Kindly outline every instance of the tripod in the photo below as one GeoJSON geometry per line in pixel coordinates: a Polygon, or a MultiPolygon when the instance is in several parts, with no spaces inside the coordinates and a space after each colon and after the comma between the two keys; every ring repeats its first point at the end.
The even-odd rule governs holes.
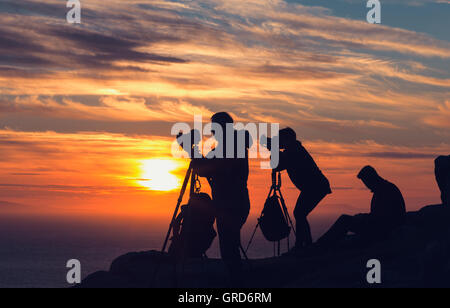
{"type": "Polygon", "coordinates": [[[192,196],[196,189],[197,178],[197,174],[193,169],[193,162],[191,161],[184,180],[180,193],[174,213],[164,242],[163,247],[161,251],[162,254],[165,253],[168,243],[171,234],[182,203],[184,195],[186,191],[189,181],[189,179],[191,183],[190,190],[190,195],[192,196]]]}
{"type": "MultiPolygon", "coordinates": [[[[191,161],[185,177],[183,183],[177,203],[173,215],[163,246],[161,250],[161,255],[163,255],[166,251],[170,238],[172,232],[183,200],[184,195],[186,192],[190,180],[190,196],[193,196],[194,193],[199,193],[201,188],[200,183],[198,179],[198,175],[197,171],[193,168],[193,162],[191,161]]],[[[187,242],[184,242],[184,246],[182,252],[181,262],[183,269],[184,273],[185,252],[187,251],[187,242]]],[[[240,244],[240,249],[245,259],[249,262],[248,257],[244,248],[240,244]]],[[[157,273],[159,270],[159,265],[154,274],[154,280],[156,277],[157,273]]],[[[203,257],[203,259],[207,258],[206,253],[203,257]]],[[[208,178],[209,183],[211,183],[208,178]]]]}
{"type": "MultiPolygon", "coordinates": [[[[285,201],[281,191],[281,187],[282,183],[281,178],[281,172],[276,172],[274,169],[272,172],[272,185],[267,198],[270,198],[273,192],[274,195],[278,194],[279,198],[280,198],[283,214],[286,220],[290,226],[295,236],[296,236],[296,232],[292,221],[285,203],[285,201]]],[[[263,215],[263,212],[255,228],[247,247],[246,251],[247,253],[253,241],[257,231],[260,226],[260,221],[263,215]]],[[[281,241],[277,241],[279,242],[274,242],[274,256],[281,256],[281,241]]],[[[287,240],[288,252],[290,248],[289,238],[288,234],[287,240]]]]}
{"type": "MultiPolygon", "coordinates": [[[[161,251],[162,255],[166,251],[169,239],[173,229],[175,221],[178,215],[183,198],[186,191],[189,180],[191,185],[190,188],[190,195],[197,191],[198,192],[200,188],[197,186],[198,180],[198,176],[194,169],[192,165],[192,161],[191,161],[184,180],[177,203],[166,237],[161,251]]],[[[240,249],[245,259],[249,260],[247,255],[246,250],[243,249],[242,245],[240,245],[240,249]]]]}
{"type": "MultiPolygon", "coordinates": [[[[198,176],[193,167],[193,162],[191,161],[188,169],[186,173],[180,193],[170,225],[161,250],[161,257],[165,254],[171,234],[173,230],[180,210],[181,204],[188,185],[190,180],[190,196],[192,196],[195,192],[199,192],[200,190],[198,179],[198,176]]],[[[159,272],[162,260],[160,259],[158,266],[157,265],[153,274],[153,283],[154,283],[159,272]]],[[[174,262],[175,276],[175,283],[178,284],[177,273],[177,262],[174,262]]],[[[184,261],[185,257],[184,254],[187,248],[185,242],[185,246],[182,251],[183,269],[184,273],[184,261]]]]}

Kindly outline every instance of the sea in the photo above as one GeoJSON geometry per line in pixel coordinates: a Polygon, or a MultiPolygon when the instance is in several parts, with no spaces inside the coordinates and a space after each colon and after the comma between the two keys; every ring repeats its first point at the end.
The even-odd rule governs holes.
{"type": "MultiPolygon", "coordinates": [[[[7,215],[1,215],[0,220],[0,288],[67,288],[73,286],[67,283],[66,275],[69,270],[66,266],[69,260],[75,259],[80,261],[82,278],[94,272],[102,270],[108,270],[112,261],[119,256],[129,252],[156,250],[160,250],[167,230],[169,221],[149,218],[141,219],[122,217],[107,218],[103,217],[59,217],[7,215]]],[[[273,244],[266,241],[258,229],[254,240],[248,252],[250,259],[273,257],[274,253],[273,244]]],[[[246,247],[257,222],[256,217],[250,217],[242,232],[242,246],[246,247]]],[[[325,230],[323,226],[329,225],[331,221],[324,221],[316,218],[311,221],[315,238],[325,230]]],[[[208,257],[213,258],[220,257],[217,238],[208,253],[208,257]]],[[[287,241],[282,241],[282,251],[287,251],[287,241]]],[[[290,242],[292,246],[293,237],[290,242]]]]}

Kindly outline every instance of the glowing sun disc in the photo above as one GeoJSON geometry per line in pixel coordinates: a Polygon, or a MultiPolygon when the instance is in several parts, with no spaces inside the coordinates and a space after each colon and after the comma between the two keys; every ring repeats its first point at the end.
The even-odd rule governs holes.
{"type": "Polygon", "coordinates": [[[168,159],[150,159],[148,160],[141,161],[141,165],[140,167],[141,171],[140,180],[137,181],[139,185],[140,185],[154,191],[171,191],[176,189],[180,187],[180,179],[172,173],[177,170],[179,166],[176,162],[168,159]]]}

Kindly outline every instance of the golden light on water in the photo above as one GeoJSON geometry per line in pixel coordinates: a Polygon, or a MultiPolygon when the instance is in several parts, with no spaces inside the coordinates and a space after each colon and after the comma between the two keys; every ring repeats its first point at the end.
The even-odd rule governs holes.
{"type": "Polygon", "coordinates": [[[167,159],[150,159],[142,161],[140,167],[141,171],[140,180],[137,181],[139,185],[146,187],[153,191],[171,191],[176,189],[181,186],[181,180],[173,173],[181,167],[179,163],[173,160],[167,159]]]}

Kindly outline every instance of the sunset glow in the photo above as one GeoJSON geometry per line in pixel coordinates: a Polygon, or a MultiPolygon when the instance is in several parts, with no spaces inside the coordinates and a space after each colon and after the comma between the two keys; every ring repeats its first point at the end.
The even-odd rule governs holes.
{"type": "MultiPolygon", "coordinates": [[[[169,217],[184,175],[188,162],[172,158],[171,148],[174,138],[170,130],[175,123],[192,123],[195,115],[202,115],[205,122],[216,112],[228,111],[238,123],[276,123],[293,128],[331,182],[334,192],[313,215],[368,211],[369,195],[355,176],[363,165],[371,164],[403,190],[409,211],[439,201],[439,193],[434,179],[433,162],[436,155],[449,155],[450,83],[450,48],[447,19],[449,6],[445,1],[418,0],[414,2],[399,0],[383,3],[386,13],[406,10],[402,21],[399,14],[384,14],[382,25],[367,24],[364,3],[344,0],[226,0],[107,1],[93,0],[83,2],[82,26],[68,24],[65,18],[66,9],[60,0],[3,0],[0,9],[0,84],[0,206],[7,211],[62,213],[149,215],[169,217]],[[422,14],[428,16],[439,15],[430,24],[416,19],[422,14]]],[[[270,182],[270,174],[259,169],[259,162],[251,161],[249,186],[253,215],[259,215],[270,182]]],[[[287,178],[284,187],[290,208],[294,207],[298,192],[289,188],[290,182],[287,178]]],[[[209,190],[206,182],[202,190],[209,190]]]]}
{"type": "Polygon", "coordinates": [[[179,188],[181,180],[172,172],[176,171],[180,166],[174,161],[167,159],[151,159],[142,161],[140,168],[142,169],[141,178],[137,181],[139,185],[146,187],[151,190],[156,191],[170,191],[179,188]]]}
{"type": "MultiPolygon", "coordinates": [[[[156,287],[209,288],[349,287],[354,288],[435,287],[434,278],[450,287],[450,217],[446,205],[450,180],[447,159],[450,149],[450,0],[0,0],[0,288],[156,287]],[[289,223],[290,237],[277,243],[287,229],[289,223]],[[397,187],[377,178],[370,165],[380,176],[397,187]],[[282,206],[271,193],[283,198],[282,206]]],[[[176,292],[177,300],[163,296],[163,303],[210,305],[225,298],[176,292]]],[[[257,303],[257,297],[243,293],[238,302],[257,303]]]]}

